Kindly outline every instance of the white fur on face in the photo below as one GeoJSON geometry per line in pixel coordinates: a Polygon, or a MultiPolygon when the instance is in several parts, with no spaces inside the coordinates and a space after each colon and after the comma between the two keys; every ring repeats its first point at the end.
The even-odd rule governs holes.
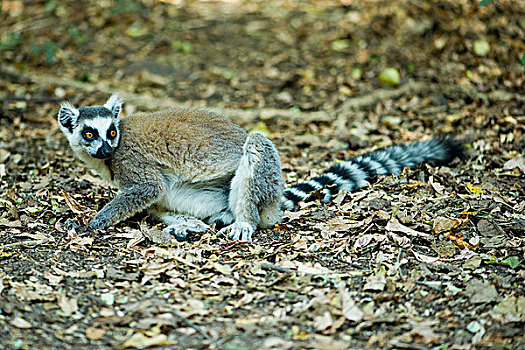
{"type": "Polygon", "coordinates": [[[87,119],[80,121],[80,124],[75,127],[73,133],[69,133],[67,130],[64,132],[67,137],[72,148],[79,158],[103,177],[106,181],[111,182],[111,175],[109,170],[103,160],[95,158],[93,156],[103,144],[103,142],[108,141],[111,146],[115,148],[118,144],[120,135],[118,127],[119,123],[119,120],[108,117],[97,117],[92,119],[87,119]],[[82,135],[83,127],[88,126],[97,130],[100,136],[99,138],[90,142],[85,140],[82,135]],[[117,130],[117,137],[112,140],[107,140],[107,131],[113,122],[117,130]]]}
{"type": "Polygon", "coordinates": [[[116,147],[118,143],[119,134],[118,133],[118,118],[117,120],[110,118],[103,117],[100,117],[89,120],[84,121],[84,125],[91,127],[99,132],[99,136],[103,141],[107,141],[112,147],[116,147]],[[113,123],[117,129],[117,137],[112,140],[107,140],[107,134],[108,130],[113,123]]]}
{"type": "Polygon", "coordinates": [[[99,118],[89,119],[91,120],[85,120],[84,125],[91,127],[99,132],[100,137],[105,141],[107,140],[107,131],[111,125],[113,120],[110,118],[97,117],[99,118]]]}
{"type": "Polygon", "coordinates": [[[118,129],[118,120],[106,117],[98,117],[96,118],[84,120],[76,129],[70,140],[71,147],[79,154],[83,150],[91,156],[95,155],[99,149],[99,148],[103,146],[104,142],[108,142],[112,148],[118,145],[119,138],[118,129]],[[97,130],[99,137],[92,141],[87,141],[83,138],[82,134],[85,125],[97,130]],[[114,121],[114,123],[117,130],[117,137],[112,140],[108,140],[107,136],[107,132],[114,121]]]}

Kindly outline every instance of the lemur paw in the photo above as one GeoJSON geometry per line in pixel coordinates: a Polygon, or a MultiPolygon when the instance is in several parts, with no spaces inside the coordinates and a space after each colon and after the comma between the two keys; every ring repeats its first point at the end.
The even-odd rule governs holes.
{"type": "Polygon", "coordinates": [[[252,242],[252,234],[256,231],[252,224],[245,222],[236,222],[220,230],[217,234],[219,236],[226,236],[232,240],[238,240],[252,242]]]}
{"type": "Polygon", "coordinates": [[[105,221],[101,219],[97,216],[96,216],[89,222],[88,227],[88,229],[91,230],[99,230],[104,229],[108,226],[103,222],[105,221]]]}
{"type": "Polygon", "coordinates": [[[179,223],[167,226],[163,231],[168,233],[174,235],[178,242],[184,242],[189,234],[194,233],[203,233],[208,230],[209,226],[200,220],[191,218],[193,219],[186,219],[183,223],[179,223]]]}
{"type": "Polygon", "coordinates": [[[217,229],[221,229],[233,223],[235,219],[233,215],[230,210],[227,210],[223,211],[215,217],[211,218],[209,221],[210,225],[215,225],[216,230],[217,229]]]}

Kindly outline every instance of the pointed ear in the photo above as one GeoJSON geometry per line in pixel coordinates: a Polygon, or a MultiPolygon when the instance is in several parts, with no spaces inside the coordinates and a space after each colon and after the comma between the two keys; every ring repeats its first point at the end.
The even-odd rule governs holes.
{"type": "Polygon", "coordinates": [[[79,114],[79,110],[74,107],[71,103],[67,102],[61,103],[61,108],[58,114],[58,119],[59,123],[62,127],[68,129],[72,133],[73,127],[77,121],[79,114]]]}
{"type": "Polygon", "coordinates": [[[108,99],[104,105],[104,106],[112,112],[114,118],[118,118],[121,112],[123,101],[116,92],[108,99]]]}

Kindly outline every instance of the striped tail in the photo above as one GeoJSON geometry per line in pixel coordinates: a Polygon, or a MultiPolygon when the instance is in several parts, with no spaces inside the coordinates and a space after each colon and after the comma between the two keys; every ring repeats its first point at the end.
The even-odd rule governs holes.
{"type": "Polygon", "coordinates": [[[427,141],[415,142],[404,145],[394,145],[344,161],[334,164],[322,174],[311,179],[294,185],[284,191],[282,208],[286,210],[294,210],[300,201],[307,201],[312,193],[319,190],[324,195],[322,202],[328,202],[334,194],[342,190],[353,191],[367,186],[370,179],[377,175],[384,175],[399,174],[404,167],[414,167],[426,161],[435,166],[449,163],[456,157],[464,158],[463,145],[452,136],[444,134],[427,141]]]}

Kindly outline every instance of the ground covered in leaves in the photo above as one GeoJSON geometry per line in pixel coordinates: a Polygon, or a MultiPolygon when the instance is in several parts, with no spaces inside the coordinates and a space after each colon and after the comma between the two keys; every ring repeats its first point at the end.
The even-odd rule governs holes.
{"type": "Polygon", "coordinates": [[[525,52],[525,2],[498,0],[480,8],[477,1],[236,1],[31,1],[3,0],[0,12],[0,101],[0,347],[9,349],[126,348],[327,349],[368,348],[435,349],[517,349],[525,346],[525,176],[524,66],[520,62],[525,52]],[[256,233],[252,244],[217,239],[212,231],[181,244],[160,234],[162,228],[143,214],[95,235],[79,230],[116,193],[75,158],[54,122],[60,100],[68,99],[78,106],[103,103],[112,90],[126,96],[125,114],[178,104],[222,109],[245,128],[266,132],[280,151],[287,184],[318,174],[332,163],[383,146],[427,138],[438,132],[454,132],[466,142],[468,158],[437,169],[424,164],[394,177],[382,177],[369,187],[352,194],[341,193],[329,205],[314,201],[286,214],[282,224],[256,233]],[[378,75],[389,66],[400,72],[400,84],[380,85],[378,75]]]}

